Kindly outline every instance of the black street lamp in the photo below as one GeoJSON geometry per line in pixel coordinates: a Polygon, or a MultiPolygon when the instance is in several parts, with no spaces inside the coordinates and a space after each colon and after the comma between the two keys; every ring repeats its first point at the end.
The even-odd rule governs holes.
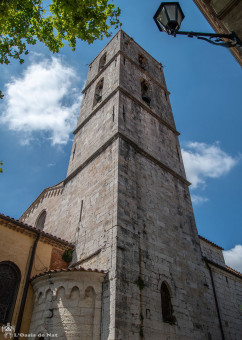
{"type": "Polygon", "coordinates": [[[154,14],[154,19],[160,31],[163,31],[170,35],[173,35],[175,38],[178,34],[182,35],[186,35],[189,37],[196,37],[203,40],[207,41],[212,44],[221,46],[228,47],[242,46],[242,43],[236,34],[233,31],[229,34],[205,33],[197,32],[193,32],[179,31],[182,21],[185,17],[179,3],[177,2],[162,2],[155,15],[154,14]]]}

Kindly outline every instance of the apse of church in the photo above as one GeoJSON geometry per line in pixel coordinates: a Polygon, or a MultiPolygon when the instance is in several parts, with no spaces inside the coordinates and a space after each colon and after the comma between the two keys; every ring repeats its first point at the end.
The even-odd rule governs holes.
{"type": "Polygon", "coordinates": [[[35,304],[30,328],[31,332],[48,331],[60,328],[59,339],[107,339],[112,340],[159,339],[239,339],[241,330],[241,276],[226,267],[222,255],[221,248],[198,236],[189,192],[189,183],[186,178],[178,139],[179,133],[176,128],[163,72],[162,64],[158,62],[123,31],[119,31],[90,64],[85,87],[66,178],[55,186],[45,189],[21,217],[21,221],[35,226],[37,220],[42,222],[43,231],[68,240],[75,245],[75,251],[67,272],[56,273],[51,277],[53,289],[47,287],[48,273],[34,278],[32,282],[35,293],[35,304]],[[43,314],[46,307],[52,314],[43,314]]]}
{"type": "Polygon", "coordinates": [[[32,285],[29,285],[29,279],[34,276],[45,272],[49,270],[63,269],[67,268],[68,263],[61,258],[65,252],[72,252],[74,247],[73,245],[63,240],[43,232],[40,235],[40,230],[22,223],[4,215],[0,214],[0,307],[0,340],[5,338],[1,327],[9,323],[15,328],[16,332],[26,334],[29,332],[30,324],[33,308],[34,291],[32,285]]]}

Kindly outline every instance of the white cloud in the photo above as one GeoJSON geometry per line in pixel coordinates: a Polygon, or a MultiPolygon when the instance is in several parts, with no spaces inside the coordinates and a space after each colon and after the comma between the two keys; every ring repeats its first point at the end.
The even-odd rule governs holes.
{"type": "Polygon", "coordinates": [[[207,202],[209,199],[206,197],[205,197],[198,195],[191,195],[191,199],[194,205],[201,205],[203,203],[207,202]]]}
{"type": "Polygon", "coordinates": [[[235,247],[229,250],[227,250],[223,251],[224,256],[226,264],[230,267],[242,273],[242,245],[235,245],[235,247]]]}
{"type": "Polygon", "coordinates": [[[56,163],[51,163],[47,164],[47,167],[52,167],[56,165],[56,163]]]}
{"type": "Polygon", "coordinates": [[[23,144],[29,143],[35,137],[34,132],[41,132],[47,134],[53,145],[67,143],[70,133],[75,128],[77,115],[79,111],[81,97],[80,92],[82,91],[72,87],[77,78],[74,69],[64,65],[57,57],[50,60],[45,59],[38,63],[34,63],[27,67],[22,76],[17,78],[13,77],[6,87],[4,101],[4,109],[0,121],[7,124],[9,129],[21,132],[22,140],[23,144]]]}
{"type": "Polygon", "coordinates": [[[210,145],[205,143],[191,142],[187,144],[185,149],[182,149],[182,153],[187,176],[188,180],[192,183],[192,190],[200,186],[205,185],[207,178],[217,178],[228,173],[237,163],[238,159],[234,158],[225,152],[221,149],[218,143],[210,145]]]}

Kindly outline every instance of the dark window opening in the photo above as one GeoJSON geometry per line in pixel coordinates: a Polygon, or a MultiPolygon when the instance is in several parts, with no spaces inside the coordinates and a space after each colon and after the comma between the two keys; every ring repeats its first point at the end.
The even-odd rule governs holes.
{"type": "Polygon", "coordinates": [[[142,82],[141,80],[141,94],[142,100],[146,102],[149,106],[150,105],[151,99],[149,93],[150,92],[149,89],[149,85],[147,81],[143,80],[142,82]]]}
{"type": "Polygon", "coordinates": [[[43,210],[37,219],[36,224],[36,228],[40,230],[43,230],[44,228],[44,226],[46,218],[46,212],[44,209],[44,212],[43,210]]]}
{"type": "Polygon", "coordinates": [[[147,65],[147,60],[140,52],[138,55],[138,59],[139,65],[141,68],[145,69],[147,65]]]}
{"type": "Polygon", "coordinates": [[[102,96],[103,84],[104,79],[102,78],[98,83],[95,90],[94,99],[93,106],[94,106],[99,102],[102,100],[102,96]]]}
{"type": "Polygon", "coordinates": [[[0,263],[0,323],[5,324],[8,322],[11,322],[12,315],[14,310],[15,303],[17,296],[21,275],[19,268],[13,263],[9,261],[5,261],[0,263]]]}
{"type": "Polygon", "coordinates": [[[107,53],[105,53],[100,59],[99,63],[99,67],[98,71],[102,70],[104,67],[106,63],[106,59],[107,53]]]}
{"type": "Polygon", "coordinates": [[[166,322],[173,324],[174,324],[176,320],[175,316],[173,316],[173,308],[172,306],[170,292],[166,283],[164,281],[161,286],[161,301],[162,313],[163,321],[166,322]]]}

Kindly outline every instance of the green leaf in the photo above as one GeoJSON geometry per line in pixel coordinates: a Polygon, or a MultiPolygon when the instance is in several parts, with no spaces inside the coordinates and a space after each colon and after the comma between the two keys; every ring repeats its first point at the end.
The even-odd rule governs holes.
{"type": "Polygon", "coordinates": [[[78,38],[91,44],[96,40],[111,36],[111,27],[116,29],[122,26],[119,21],[120,9],[115,7],[113,3],[107,0],[52,0],[46,12],[47,1],[39,0],[12,0],[10,1],[0,1],[0,63],[8,64],[12,58],[19,60],[20,64],[24,62],[22,55],[28,55],[26,44],[35,45],[37,40],[45,44],[50,51],[57,54],[67,41],[74,52],[78,38]]]}

